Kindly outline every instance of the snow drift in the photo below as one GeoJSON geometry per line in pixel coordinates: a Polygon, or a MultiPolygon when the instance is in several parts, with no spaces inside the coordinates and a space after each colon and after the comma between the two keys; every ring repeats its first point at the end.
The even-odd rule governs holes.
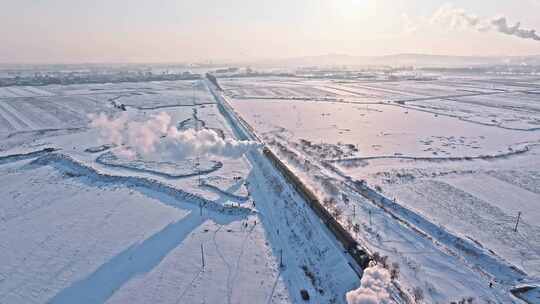
{"type": "Polygon", "coordinates": [[[443,24],[452,28],[473,28],[482,32],[492,31],[525,39],[532,39],[540,42],[540,37],[534,29],[524,29],[519,22],[513,25],[509,25],[507,18],[508,17],[502,16],[490,19],[481,18],[473,14],[469,13],[463,9],[457,8],[450,4],[445,4],[435,12],[431,19],[431,23],[443,24]]]}
{"type": "Polygon", "coordinates": [[[240,157],[250,150],[258,147],[258,143],[250,141],[239,141],[232,139],[223,139],[215,131],[207,129],[197,130],[191,129],[179,131],[171,122],[171,117],[166,113],[162,112],[152,116],[147,121],[129,121],[127,113],[123,113],[116,117],[109,117],[103,113],[90,116],[92,127],[99,129],[101,140],[120,147],[114,151],[117,155],[133,159],[136,155],[151,157],[158,154],[160,158],[167,157],[174,159],[182,159],[193,156],[213,155],[228,158],[236,158],[240,157]]]}
{"type": "Polygon", "coordinates": [[[359,288],[351,291],[346,294],[346,299],[348,304],[390,304],[390,297],[388,293],[387,288],[390,283],[390,276],[389,271],[378,265],[365,269],[361,280],[361,284],[359,288]]]}

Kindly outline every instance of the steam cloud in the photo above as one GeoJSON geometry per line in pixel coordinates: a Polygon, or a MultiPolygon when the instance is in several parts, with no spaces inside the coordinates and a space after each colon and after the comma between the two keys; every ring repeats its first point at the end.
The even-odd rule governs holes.
{"type": "Polygon", "coordinates": [[[514,25],[509,25],[507,18],[503,16],[491,19],[484,19],[469,13],[462,9],[457,8],[450,4],[445,4],[435,12],[431,19],[431,23],[437,23],[446,25],[452,28],[473,28],[482,32],[492,31],[525,39],[532,39],[540,42],[540,37],[534,29],[525,29],[521,28],[521,24],[519,22],[514,25]]]}
{"type": "Polygon", "coordinates": [[[99,129],[102,141],[113,144],[120,147],[114,151],[117,155],[133,159],[136,155],[151,156],[155,154],[164,157],[169,157],[173,159],[182,159],[192,156],[214,155],[229,158],[236,158],[240,157],[250,150],[259,146],[256,142],[246,141],[238,141],[231,139],[222,139],[217,133],[212,130],[205,129],[197,131],[193,129],[179,131],[171,122],[171,116],[163,112],[152,116],[149,120],[140,122],[136,121],[128,121],[128,115],[123,113],[117,117],[109,117],[103,113],[90,116],[92,127],[99,129]]]}
{"type": "Polygon", "coordinates": [[[361,280],[361,284],[360,288],[351,291],[346,294],[346,299],[348,304],[390,304],[390,297],[387,290],[388,285],[390,282],[390,275],[387,270],[378,265],[365,269],[361,280]]]}
{"type": "Polygon", "coordinates": [[[526,39],[533,39],[540,42],[540,35],[536,34],[536,30],[532,29],[524,29],[520,28],[520,22],[517,23],[513,26],[509,26],[507,22],[506,17],[500,17],[491,21],[491,23],[495,28],[498,32],[506,34],[515,36],[526,39]]]}

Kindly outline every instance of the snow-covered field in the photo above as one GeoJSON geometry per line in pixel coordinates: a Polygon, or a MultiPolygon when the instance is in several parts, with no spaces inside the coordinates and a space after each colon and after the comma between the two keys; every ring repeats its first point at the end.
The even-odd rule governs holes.
{"type": "Polygon", "coordinates": [[[362,227],[357,235],[358,239],[374,252],[379,252],[401,266],[400,284],[413,295],[413,287],[422,288],[426,303],[446,303],[470,297],[481,303],[521,303],[509,290],[523,283],[533,285],[540,280],[540,144],[538,79],[529,77],[511,79],[471,75],[446,77],[431,81],[361,81],[304,80],[279,78],[259,79],[226,79],[221,82],[234,107],[259,135],[306,180],[310,182],[321,198],[335,198],[328,206],[339,214],[343,223],[362,227]],[[301,98],[291,93],[300,91],[311,87],[314,95],[301,98]],[[367,186],[359,186],[353,180],[364,180],[367,186]],[[333,99],[324,99],[330,95],[326,91],[334,92],[333,99]],[[519,212],[519,226],[514,230],[519,212]]]}
{"type": "Polygon", "coordinates": [[[232,127],[220,111],[205,81],[163,82],[82,85],[2,88],[0,98],[0,243],[0,303],[301,303],[301,289],[308,290],[313,303],[345,303],[345,293],[359,285],[359,278],[350,266],[341,248],[294,190],[261,156],[257,144],[238,141],[232,127]]]}
{"type": "MultiPolygon", "coordinates": [[[[376,293],[379,300],[389,295],[397,303],[408,303],[421,294],[424,303],[447,303],[471,299],[475,303],[523,303],[510,292],[516,287],[528,287],[540,284],[540,110],[538,106],[540,82],[530,77],[473,76],[469,75],[429,81],[396,81],[308,79],[279,77],[226,79],[219,80],[234,111],[252,127],[257,136],[244,136],[240,121],[220,104],[221,96],[206,80],[0,88],[0,280],[0,303],[302,303],[301,290],[307,290],[313,303],[346,303],[346,297],[352,301],[383,287],[376,293]],[[376,259],[380,265],[369,269],[361,282],[344,250],[290,183],[281,176],[261,152],[259,142],[238,140],[259,137],[312,189],[326,208],[376,259]]],[[[519,295],[530,303],[537,303],[538,289],[519,295]]]]}

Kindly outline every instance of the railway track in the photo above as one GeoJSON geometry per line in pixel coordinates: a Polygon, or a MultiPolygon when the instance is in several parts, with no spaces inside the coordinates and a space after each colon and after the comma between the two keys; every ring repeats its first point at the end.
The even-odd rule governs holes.
{"type": "Polygon", "coordinates": [[[249,124],[242,119],[234,110],[223,95],[219,92],[214,92],[221,89],[214,84],[215,79],[209,79],[209,83],[210,90],[218,102],[218,106],[224,115],[230,122],[239,138],[246,140],[253,140],[263,144],[262,154],[285,179],[292,185],[296,192],[300,195],[342,247],[351,259],[357,265],[351,265],[360,278],[362,270],[366,268],[371,260],[369,252],[355,240],[355,239],[331,214],[321,203],[317,197],[292,170],[291,170],[265,145],[263,140],[259,138],[249,124]]]}

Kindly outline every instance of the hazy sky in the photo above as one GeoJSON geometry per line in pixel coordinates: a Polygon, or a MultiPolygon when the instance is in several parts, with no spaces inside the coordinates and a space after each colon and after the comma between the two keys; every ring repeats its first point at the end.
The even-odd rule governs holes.
{"type": "Polygon", "coordinates": [[[485,32],[463,27],[452,27],[432,22],[432,16],[442,6],[449,3],[481,18],[492,18],[503,14],[511,24],[522,21],[522,27],[529,29],[540,29],[540,0],[457,0],[453,1],[421,0],[191,0],[0,0],[0,63],[28,62],[178,62],[229,59],[279,58],[334,53],[357,55],[379,55],[399,53],[418,53],[468,55],[513,55],[540,54],[540,41],[518,38],[494,32],[485,32]]]}

